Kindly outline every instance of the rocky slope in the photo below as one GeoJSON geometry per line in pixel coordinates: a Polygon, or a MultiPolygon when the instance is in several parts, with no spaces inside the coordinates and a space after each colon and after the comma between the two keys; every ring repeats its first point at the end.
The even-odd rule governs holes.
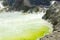
{"type": "Polygon", "coordinates": [[[53,25],[54,30],[52,34],[51,35],[47,35],[47,36],[41,39],[42,40],[60,40],[60,2],[56,2],[55,4],[48,9],[44,17],[42,18],[46,20],[47,20],[53,24],[54,26],[53,25]]]}

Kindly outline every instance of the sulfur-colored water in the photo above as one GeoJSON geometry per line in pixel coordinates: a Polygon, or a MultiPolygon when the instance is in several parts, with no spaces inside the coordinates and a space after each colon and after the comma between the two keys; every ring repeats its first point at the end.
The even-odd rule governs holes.
{"type": "Polygon", "coordinates": [[[0,40],[37,40],[37,38],[39,38],[43,37],[48,34],[52,32],[53,28],[52,29],[52,24],[48,22],[47,21],[42,19],[42,16],[45,14],[42,12],[38,12],[37,15],[34,11],[33,14],[24,14],[21,12],[3,12],[1,13],[0,14],[0,40]]]}
{"type": "MultiPolygon", "coordinates": [[[[32,12],[32,13],[24,13],[20,11],[20,12],[17,12],[17,11],[12,11],[12,12],[5,12],[6,11],[0,13],[0,40],[36,40],[42,37],[44,37],[44,36],[49,34],[52,33],[53,30],[52,24],[46,21],[46,20],[42,19],[42,17],[46,14],[43,11],[42,12],[38,12],[36,13],[36,12],[32,12]]],[[[2,7],[1,7],[3,9],[2,7]]],[[[3,6],[3,5],[2,5],[3,6]]]]}

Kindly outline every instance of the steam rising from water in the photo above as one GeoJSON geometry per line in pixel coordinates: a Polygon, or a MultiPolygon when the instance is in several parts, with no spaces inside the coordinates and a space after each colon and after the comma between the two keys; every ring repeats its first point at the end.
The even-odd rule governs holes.
{"type": "MultiPolygon", "coordinates": [[[[18,12],[18,11],[12,11],[12,12],[2,12],[0,13],[0,38],[2,37],[2,38],[7,36],[8,37],[13,35],[13,37],[16,36],[16,34],[21,36],[15,37],[18,38],[18,37],[22,36],[21,34],[22,34],[23,31],[23,36],[26,36],[28,33],[29,32],[29,28],[31,30],[31,27],[33,30],[32,31],[34,31],[36,33],[34,30],[34,29],[38,30],[38,29],[40,30],[39,28],[40,28],[41,25],[46,25],[49,26],[50,29],[49,29],[49,32],[52,32],[53,29],[52,29],[52,24],[51,24],[45,21],[47,21],[42,19],[42,17],[45,15],[45,12],[42,11],[42,12],[32,12],[32,13],[28,13],[28,12],[27,13],[24,13],[22,11],[18,12]],[[27,34],[26,33],[24,30],[25,29],[26,31],[27,31],[27,34]],[[31,25],[27,25],[27,24],[31,24],[31,25]],[[34,25],[36,25],[34,26],[34,25]],[[19,26],[17,27],[17,26],[19,26]],[[30,26],[28,27],[28,26],[30,26]],[[31,21],[31,22],[30,22],[31,21]],[[38,23],[38,24],[37,23],[38,23]],[[13,26],[13,27],[12,27],[13,26]],[[32,26],[33,26],[33,27],[32,26]],[[51,26],[51,27],[50,27],[51,26]],[[27,29],[27,30],[26,30],[27,29]],[[26,34],[26,35],[25,34],[26,34]]],[[[29,34],[33,34],[33,33],[29,33],[29,34]]],[[[8,40],[6,37],[5,40],[7,39],[8,40]]],[[[33,38],[34,36],[32,38],[33,38]]],[[[41,29],[42,30],[42,29],[41,29]]],[[[30,36],[30,35],[29,36],[30,36]]],[[[10,40],[10,39],[9,39],[10,40]]],[[[19,40],[19,39],[18,40],[19,40]]]]}

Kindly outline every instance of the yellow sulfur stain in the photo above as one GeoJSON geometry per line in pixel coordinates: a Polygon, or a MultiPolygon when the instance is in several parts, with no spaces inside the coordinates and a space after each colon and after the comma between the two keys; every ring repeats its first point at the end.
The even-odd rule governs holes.
{"type": "Polygon", "coordinates": [[[42,27],[35,31],[32,30],[34,29],[30,30],[31,29],[24,31],[26,32],[22,35],[21,33],[21,37],[19,34],[14,36],[10,36],[6,37],[6,36],[1,39],[4,40],[37,40],[35,39],[43,37],[47,34],[47,32],[48,34],[50,29],[46,26],[43,27],[42,25],[42,27]]]}
{"type": "Polygon", "coordinates": [[[2,15],[2,18],[0,18],[0,40],[38,40],[36,39],[41,38],[45,36],[46,35],[47,35],[53,31],[52,24],[47,22],[47,21],[40,18],[40,13],[39,15],[35,14],[26,15],[22,15],[18,13],[17,14],[13,14],[9,13],[11,14],[6,15],[8,14],[3,15],[2,13],[0,16],[1,17],[2,15]]]}

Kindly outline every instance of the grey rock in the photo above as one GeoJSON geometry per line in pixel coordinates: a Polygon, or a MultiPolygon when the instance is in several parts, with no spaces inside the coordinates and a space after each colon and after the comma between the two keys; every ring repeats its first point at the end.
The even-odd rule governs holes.
{"type": "Polygon", "coordinates": [[[50,7],[46,12],[45,17],[44,15],[43,19],[47,20],[53,24],[53,29],[54,29],[52,34],[50,35],[48,35],[43,38],[40,39],[43,40],[60,40],[60,2],[56,1],[58,2],[54,2],[56,3],[50,7]]]}

